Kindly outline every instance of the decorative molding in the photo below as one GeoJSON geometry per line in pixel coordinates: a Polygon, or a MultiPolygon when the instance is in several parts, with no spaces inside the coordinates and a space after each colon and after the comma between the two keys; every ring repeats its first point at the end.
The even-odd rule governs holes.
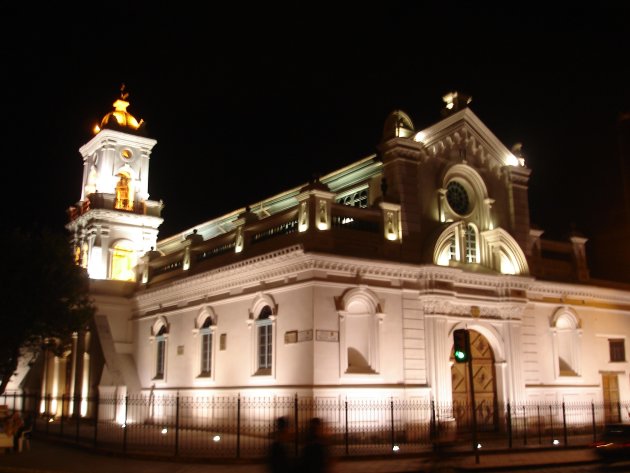
{"type": "MultiPolygon", "coordinates": [[[[574,284],[539,281],[531,277],[469,272],[456,268],[439,266],[370,261],[315,253],[305,253],[302,245],[294,245],[289,247],[198,274],[189,275],[162,285],[150,286],[137,292],[135,296],[135,316],[141,316],[164,311],[158,307],[161,303],[171,311],[182,312],[198,306],[208,298],[226,295],[234,296],[253,288],[257,291],[263,290],[261,283],[268,287],[271,282],[292,280],[302,273],[312,272],[311,279],[342,278],[356,282],[357,278],[370,287],[392,290],[392,281],[399,290],[412,290],[420,297],[435,298],[435,294],[460,295],[474,301],[473,305],[489,307],[501,301],[519,308],[527,303],[551,303],[557,306],[562,299],[568,305],[579,299],[589,302],[599,300],[603,303],[616,304],[630,307],[630,293],[610,289],[574,284]]],[[[480,312],[480,317],[500,316],[498,310],[491,313],[487,309],[480,312]]],[[[459,309],[455,312],[469,314],[471,304],[465,305],[466,309],[459,309]]],[[[508,307],[500,313],[511,313],[508,307]]]]}
{"type": "Polygon", "coordinates": [[[444,298],[421,298],[420,303],[420,307],[425,316],[443,316],[462,317],[474,319],[520,320],[526,307],[526,303],[481,303],[474,305],[457,302],[444,298]]]}

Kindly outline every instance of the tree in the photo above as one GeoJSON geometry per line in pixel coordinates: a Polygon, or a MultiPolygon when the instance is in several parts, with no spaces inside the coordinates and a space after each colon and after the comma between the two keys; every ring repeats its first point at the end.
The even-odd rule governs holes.
{"type": "Polygon", "coordinates": [[[86,270],[75,264],[69,243],[65,235],[57,234],[47,230],[27,232],[19,229],[0,234],[3,249],[0,294],[0,395],[4,391],[18,364],[19,357],[27,352],[37,353],[45,343],[63,352],[73,333],[84,328],[94,313],[95,309],[89,297],[89,281],[86,270]]]}

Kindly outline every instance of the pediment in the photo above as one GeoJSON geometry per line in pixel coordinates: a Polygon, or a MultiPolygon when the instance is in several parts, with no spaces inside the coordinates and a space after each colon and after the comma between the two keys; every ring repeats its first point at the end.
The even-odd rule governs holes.
{"type": "Polygon", "coordinates": [[[415,139],[424,143],[425,159],[439,158],[457,162],[465,162],[473,167],[489,169],[494,173],[498,174],[503,167],[508,166],[521,167],[517,158],[490,130],[469,108],[465,108],[430,127],[418,132],[415,139]]]}

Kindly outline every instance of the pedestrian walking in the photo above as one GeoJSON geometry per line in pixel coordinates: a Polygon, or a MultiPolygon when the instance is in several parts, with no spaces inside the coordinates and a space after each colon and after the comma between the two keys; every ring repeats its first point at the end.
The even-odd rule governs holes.
{"type": "Polygon", "coordinates": [[[294,471],[293,466],[293,457],[291,454],[289,423],[287,417],[279,417],[276,421],[276,430],[274,433],[274,438],[270,446],[268,454],[268,464],[270,473],[291,473],[294,471]]]}
{"type": "Polygon", "coordinates": [[[310,419],[306,442],[302,450],[300,462],[300,473],[331,473],[333,464],[329,448],[327,436],[325,434],[324,424],[320,418],[317,417],[310,419]]]}

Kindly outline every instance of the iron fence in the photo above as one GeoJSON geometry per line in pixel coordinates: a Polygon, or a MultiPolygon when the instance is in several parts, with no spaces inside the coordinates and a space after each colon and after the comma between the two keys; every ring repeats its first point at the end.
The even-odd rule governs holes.
{"type": "Polygon", "coordinates": [[[337,455],[359,455],[424,452],[446,442],[456,448],[470,448],[472,417],[473,411],[477,417],[477,448],[506,449],[524,446],[554,446],[585,445],[598,440],[606,423],[627,420],[630,412],[630,403],[623,402],[603,404],[586,403],[511,404],[488,406],[478,402],[474,409],[465,403],[439,404],[421,399],[347,399],[288,396],[256,397],[237,395],[207,396],[155,391],[147,394],[99,398],[43,397],[20,394],[6,394],[0,398],[9,410],[17,410],[33,419],[35,432],[39,435],[60,438],[82,445],[116,452],[161,454],[167,456],[218,458],[259,458],[265,455],[273,435],[276,418],[283,416],[290,421],[296,455],[304,443],[310,419],[317,416],[323,420],[333,453],[337,455]]]}

